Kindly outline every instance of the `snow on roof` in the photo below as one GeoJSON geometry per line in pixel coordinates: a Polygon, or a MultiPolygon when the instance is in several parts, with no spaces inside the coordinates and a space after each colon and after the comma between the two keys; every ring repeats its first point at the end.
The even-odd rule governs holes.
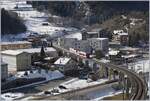
{"type": "MultiPolygon", "coordinates": [[[[18,49],[18,51],[30,53],[39,53],[41,50],[41,48],[30,48],[28,49],[18,49]]],[[[51,47],[47,47],[43,49],[46,51],[44,52],[48,52],[55,51],[57,50],[51,47]]]]}
{"type": "Polygon", "coordinates": [[[130,55],[122,55],[123,58],[133,58],[139,55],[135,54],[132,54],[130,55]]]}
{"type": "Polygon", "coordinates": [[[24,52],[21,51],[13,50],[6,50],[1,52],[2,54],[13,55],[15,56],[20,54],[24,52]]]}
{"type": "Polygon", "coordinates": [[[91,40],[108,40],[108,38],[88,38],[91,40]]]}
{"type": "Polygon", "coordinates": [[[72,58],[63,57],[59,58],[57,61],[56,60],[54,64],[64,65],[68,63],[71,59],[72,58]]]}
{"type": "Polygon", "coordinates": [[[27,79],[31,78],[35,78],[42,77],[47,79],[45,80],[50,80],[63,77],[64,75],[60,72],[57,70],[53,71],[49,71],[46,73],[47,72],[43,69],[41,69],[41,73],[38,73],[40,72],[36,69],[37,70],[32,70],[32,73],[29,71],[21,71],[17,72],[16,76],[15,74],[15,77],[20,78],[29,78],[27,79]],[[28,73],[28,76],[24,75],[25,73],[26,72],[28,73]]]}
{"type": "Polygon", "coordinates": [[[11,42],[1,42],[1,45],[5,45],[12,44],[33,44],[31,42],[25,41],[15,41],[11,42]]]}
{"type": "Polygon", "coordinates": [[[86,32],[89,34],[98,34],[98,32],[94,31],[92,32],[86,32]]]}
{"type": "Polygon", "coordinates": [[[116,34],[124,32],[123,30],[114,30],[113,33],[116,34]]]}
{"type": "Polygon", "coordinates": [[[123,33],[119,33],[117,34],[121,36],[122,35],[127,35],[129,34],[124,32],[123,33]]]}
{"type": "Polygon", "coordinates": [[[132,51],[139,50],[139,48],[128,47],[124,47],[119,50],[131,50],[132,51]]]}
{"type": "Polygon", "coordinates": [[[109,55],[116,55],[120,52],[116,50],[111,50],[110,52],[109,50],[109,55]]]}
{"type": "Polygon", "coordinates": [[[79,40],[83,39],[82,38],[82,34],[79,32],[76,33],[64,36],[67,38],[77,38],[79,40]]]}
{"type": "Polygon", "coordinates": [[[20,8],[32,8],[32,5],[28,4],[18,4],[17,7],[20,8]]]}
{"type": "Polygon", "coordinates": [[[105,63],[111,62],[109,61],[111,60],[107,60],[103,58],[99,61],[105,63]]]}

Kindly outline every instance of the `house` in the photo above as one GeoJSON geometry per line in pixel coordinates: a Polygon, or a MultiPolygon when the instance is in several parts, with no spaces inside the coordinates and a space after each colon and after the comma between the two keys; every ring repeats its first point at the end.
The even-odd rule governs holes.
{"type": "Polygon", "coordinates": [[[123,33],[121,34],[120,35],[120,44],[124,46],[127,46],[128,44],[129,36],[128,38],[128,33],[123,33]]]}
{"type": "Polygon", "coordinates": [[[2,58],[3,61],[8,64],[8,70],[11,71],[17,71],[26,70],[30,68],[31,62],[31,55],[29,53],[16,50],[6,50],[1,52],[2,58]]]}
{"type": "Polygon", "coordinates": [[[59,70],[65,73],[65,72],[76,69],[77,67],[76,62],[75,64],[75,60],[74,62],[71,58],[66,57],[62,57],[60,58],[54,62],[54,65],[59,68],[59,70]]]}
{"type": "Polygon", "coordinates": [[[2,51],[7,50],[13,50],[20,49],[31,48],[32,47],[32,43],[27,41],[14,41],[12,42],[1,42],[1,49],[2,51]]]}
{"type": "Polygon", "coordinates": [[[7,79],[8,75],[8,64],[2,61],[1,62],[1,79],[2,81],[7,79]]]}
{"type": "Polygon", "coordinates": [[[113,41],[117,41],[121,43],[119,44],[126,46],[124,45],[128,45],[128,39],[129,41],[128,34],[129,33],[127,33],[122,30],[114,30],[113,34],[112,38],[113,36],[113,41]]]}

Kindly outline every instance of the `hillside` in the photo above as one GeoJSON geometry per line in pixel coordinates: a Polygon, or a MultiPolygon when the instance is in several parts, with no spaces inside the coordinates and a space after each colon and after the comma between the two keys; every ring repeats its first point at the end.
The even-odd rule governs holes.
{"type": "Polygon", "coordinates": [[[26,31],[26,27],[23,22],[18,16],[17,13],[5,10],[6,9],[2,9],[1,12],[1,27],[2,25],[1,30],[2,35],[9,34],[16,34],[21,33],[26,31]]]}

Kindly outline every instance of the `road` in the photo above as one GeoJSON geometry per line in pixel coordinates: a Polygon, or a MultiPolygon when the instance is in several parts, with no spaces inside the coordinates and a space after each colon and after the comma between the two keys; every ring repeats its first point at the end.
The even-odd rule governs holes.
{"type": "Polygon", "coordinates": [[[40,84],[27,87],[15,90],[12,90],[12,92],[18,92],[30,95],[31,93],[31,95],[34,94],[44,91],[48,89],[54,88],[55,87],[62,83],[72,79],[72,77],[67,77],[64,79],[52,80],[45,83],[40,84]]]}
{"type": "Polygon", "coordinates": [[[38,96],[40,95],[36,96],[33,96],[35,97],[31,100],[59,100],[66,99],[64,100],[72,98],[73,96],[77,97],[75,96],[82,96],[80,95],[85,96],[87,95],[85,94],[88,94],[92,92],[94,92],[98,90],[100,90],[104,88],[111,87],[113,85],[119,83],[115,81],[110,83],[110,81],[100,84],[95,85],[82,88],[69,91],[65,92],[55,95],[51,96],[44,95],[38,96]]]}
{"type": "MultiPolygon", "coordinates": [[[[130,99],[133,100],[141,100],[145,99],[145,95],[147,94],[147,86],[141,77],[137,74],[125,68],[128,68],[126,67],[120,67],[113,64],[103,63],[96,59],[88,59],[88,60],[96,62],[98,64],[102,65],[102,66],[111,68],[116,70],[122,73],[128,77],[131,83],[131,88],[132,86],[131,90],[131,94],[129,95],[131,95],[130,99]]],[[[83,59],[83,58],[78,55],[75,54],[66,49],[63,48],[55,44],[53,44],[53,47],[66,53],[73,58],[76,59],[78,58],[83,59]]]]}

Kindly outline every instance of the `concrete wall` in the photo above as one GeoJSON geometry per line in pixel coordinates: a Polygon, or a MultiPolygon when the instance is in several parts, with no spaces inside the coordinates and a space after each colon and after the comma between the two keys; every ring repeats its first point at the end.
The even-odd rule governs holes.
{"type": "Polygon", "coordinates": [[[17,71],[24,70],[26,70],[30,68],[31,64],[31,55],[27,53],[21,53],[23,54],[19,54],[17,57],[17,71]]]}
{"type": "Polygon", "coordinates": [[[4,80],[8,77],[8,65],[6,64],[1,64],[1,79],[4,80]]]}
{"type": "Polygon", "coordinates": [[[10,55],[2,54],[2,58],[3,62],[7,63],[8,65],[8,70],[11,71],[11,70],[15,71],[18,70],[16,71],[28,69],[31,64],[31,55],[27,53],[21,53],[23,54],[15,55],[10,55]]]}
{"type": "Polygon", "coordinates": [[[11,69],[16,70],[17,65],[16,60],[16,56],[14,56],[2,54],[2,58],[3,62],[7,63],[8,65],[8,69],[11,70],[11,69]]]}

